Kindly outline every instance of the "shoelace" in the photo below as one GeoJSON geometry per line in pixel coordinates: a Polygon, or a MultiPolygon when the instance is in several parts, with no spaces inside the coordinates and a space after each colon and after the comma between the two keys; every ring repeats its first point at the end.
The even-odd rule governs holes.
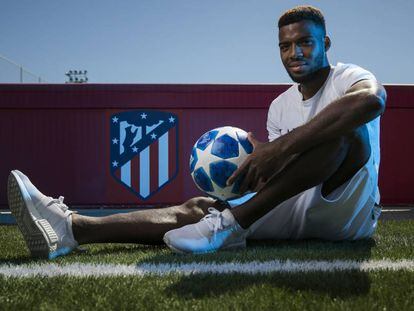
{"type": "Polygon", "coordinates": [[[212,207],[208,207],[208,212],[211,214],[206,215],[203,219],[206,223],[209,228],[209,229],[213,231],[215,235],[219,229],[223,229],[224,228],[223,223],[223,217],[221,212],[216,209],[212,207]]]}
{"type": "Polygon", "coordinates": [[[66,212],[68,210],[68,206],[67,205],[63,203],[64,199],[64,197],[60,195],[58,199],[52,199],[47,205],[47,207],[53,204],[57,204],[58,207],[64,212],[66,212]]]}

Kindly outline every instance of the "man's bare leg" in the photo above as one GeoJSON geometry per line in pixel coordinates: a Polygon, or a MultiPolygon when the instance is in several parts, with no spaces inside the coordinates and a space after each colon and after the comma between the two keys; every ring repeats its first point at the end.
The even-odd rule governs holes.
{"type": "Polygon", "coordinates": [[[366,126],[364,125],[351,134],[319,145],[303,153],[295,158],[279,172],[273,176],[265,186],[249,201],[232,209],[232,213],[241,227],[247,228],[282,202],[301,192],[313,187],[319,184],[323,183],[322,194],[326,195],[341,185],[350,178],[365,164],[369,157],[370,153],[370,147],[368,133],[366,126]]]}
{"type": "MultiPolygon", "coordinates": [[[[233,215],[242,227],[246,228],[279,204],[289,198],[320,183],[324,183],[323,191],[326,195],[355,174],[366,162],[370,153],[368,135],[365,125],[351,135],[324,143],[296,157],[268,182],[264,188],[252,199],[232,210],[233,215]]],[[[138,211],[124,214],[120,214],[104,217],[89,217],[77,215],[73,215],[72,226],[75,238],[79,244],[94,243],[119,242],[153,244],[162,243],[162,237],[167,231],[199,221],[207,212],[207,208],[211,206],[221,210],[224,206],[210,198],[194,198],[178,206],[138,211]]]]}
{"type": "Polygon", "coordinates": [[[80,244],[95,243],[127,243],[158,244],[162,243],[162,237],[168,231],[189,224],[198,222],[201,218],[207,214],[208,207],[214,207],[219,210],[223,210],[226,206],[222,203],[213,199],[205,197],[199,197],[188,200],[181,205],[143,210],[101,217],[89,217],[76,214],[72,214],[72,228],[75,240],[80,244]]]}

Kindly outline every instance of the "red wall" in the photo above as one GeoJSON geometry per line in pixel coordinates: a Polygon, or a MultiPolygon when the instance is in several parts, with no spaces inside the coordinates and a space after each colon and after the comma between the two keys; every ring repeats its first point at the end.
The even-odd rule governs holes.
{"type": "MultiPolygon", "coordinates": [[[[104,205],[146,205],[179,203],[192,196],[202,194],[196,190],[189,174],[188,164],[192,145],[199,136],[211,128],[226,125],[233,125],[255,133],[258,138],[266,140],[265,122],[268,106],[275,97],[286,89],[289,85],[110,85],[104,84],[54,85],[0,84],[0,141],[1,145],[0,176],[0,208],[7,207],[6,187],[9,170],[17,168],[27,174],[41,191],[52,196],[64,195],[69,205],[104,205]],[[179,116],[179,173],[172,182],[146,201],[141,200],[114,180],[109,171],[109,129],[110,115],[116,112],[142,109],[155,109],[172,112],[179,116]]],[[[388,98],[387,109],[381,120],[381,146],[380,187],[382,204],[414,204],[414,170],[410,163],[414,153],[414,86],[387,85],[388,98]]]]}

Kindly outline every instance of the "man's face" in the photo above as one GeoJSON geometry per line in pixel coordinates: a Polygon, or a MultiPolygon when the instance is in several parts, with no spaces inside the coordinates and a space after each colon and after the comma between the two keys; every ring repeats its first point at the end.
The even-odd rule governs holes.
{"type": "Polygon", "coordinates": [[[322,28],[311,21],[306,20],[284,26],[279,29],[279,44],[281,59],[283,64],[292,80],[298,83],[304,83],[310,81],[315,78],[315,73],[320,69],[328,65],[326,57],[325,44],[325,36],[322,28]]]}

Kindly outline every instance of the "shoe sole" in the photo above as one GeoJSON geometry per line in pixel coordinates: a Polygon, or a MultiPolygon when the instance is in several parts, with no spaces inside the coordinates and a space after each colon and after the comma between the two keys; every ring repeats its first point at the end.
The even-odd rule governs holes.
{"type": "MultiPolygon", "coordinates": [[[[214,253],[218,251],[219,250],[214,250],[195,252],[186,252],[176,248],[169,243],[167,239],[163,238],[164,243],[174,252],[178,254],[203,254],[214,253]]],[[[235,250],[242,249],[246,248],[246,241],[243,241],[241,242],[228,245],[226,247],[219,249],[222,250],[235,250]]]]}
{"type": "Polygon", "coordinates": [[[167,240],[163,238],[164,243],[175,253],[180,254],[186,254],[186,252],[184,252],[176,248],[167,242],[167,240]]]}
{"type": "Polygon", "coordinates": [[[58,238],[55,232],[47,220],[42,218],[37,211],[32,202],[29,194],[20,178],[16,173],[12,171],[9,176],[7,190],[9,207],[16,220],[18,226],[30,251],[32,257],[39,258],[47,258],[51,259],[56,251],[57,247],[58,238]]]}

